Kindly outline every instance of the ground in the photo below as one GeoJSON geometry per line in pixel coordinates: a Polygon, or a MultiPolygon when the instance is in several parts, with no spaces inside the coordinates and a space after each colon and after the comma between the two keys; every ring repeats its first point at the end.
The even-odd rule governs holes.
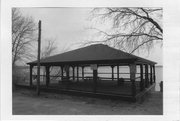
{"type": "Polygon", "coordinates": [[[41,95],[38,97],[35,92],[35,90],[20,89],[16,89],[13,93],[13,115],[161,115],[163,114],[162,93],[160,92],[151,92],[144,101],[145,102],[135,102],[137,103],[127,101],[117,100],[103,99],[87,97],[74,96],[65,94],[58,94],[41,92],[41,95]]]}

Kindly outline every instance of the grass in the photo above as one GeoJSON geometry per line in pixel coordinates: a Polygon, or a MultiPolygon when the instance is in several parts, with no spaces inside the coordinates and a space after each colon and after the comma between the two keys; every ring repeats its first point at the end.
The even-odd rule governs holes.
{"type": "Polygon", "coordinates": [[[158,92],[153,92],[147,96],[146,100],[142,103],[136,103],[119,100],[101,99],[97,98],[85,97],[76,96],[63,94],[58,94],[41,92],[41,95],[39,96],[36,95],[35,91],[31,90],[23,89],[18,89],[13,92],[13,115],[162,115],[163,113],[162,93],[158,92]]]}

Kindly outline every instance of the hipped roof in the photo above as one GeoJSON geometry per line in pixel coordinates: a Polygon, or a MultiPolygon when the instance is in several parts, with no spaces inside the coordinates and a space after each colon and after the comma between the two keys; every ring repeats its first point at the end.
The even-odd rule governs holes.
{"type": "MultiPolygon", "coordinates": [[[[97,63],[97,64],[102,62],[103,63],[107,63],[105,62],[112,63],[110,62],[123,63],[132,63],[130,62],[142,63],[155,64],[157,63],[152,61],[133,55],[116,49],[103,44],[96,44],[92,45],[77,49],[66,52],[52,56],[40,60],[41,65],[50,64],[48,65],[55,64],[74,64],[78,63],[80,64],[87,63],[85,64],[97,63]]],[[[30,62],[27,64],[33,65],[37,64],[37,61],[32,61],[34,62],[30,62]]]]}

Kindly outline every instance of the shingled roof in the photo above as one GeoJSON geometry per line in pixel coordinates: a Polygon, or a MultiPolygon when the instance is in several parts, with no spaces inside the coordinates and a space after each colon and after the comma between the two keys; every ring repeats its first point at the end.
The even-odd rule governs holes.
{"type": "MultiPolygon", "coordinates": [[[[142,63],[155,64],[157,63],[152,61],[133,55],[116,49],[108,46],[109,45],[99,44],[96,44],[92,45],[77,49],[73,50],[63,53],[48,57],[40,60],[41,64],[59,63],[94,63],[99,62],[97,63],[104,62],[114,62],[112,61],[121,62],[133,62],[142,63]]],[[[37,61],[34,61],[27,64],[33,64],[33,65],[37,63],[37,61]]]]}

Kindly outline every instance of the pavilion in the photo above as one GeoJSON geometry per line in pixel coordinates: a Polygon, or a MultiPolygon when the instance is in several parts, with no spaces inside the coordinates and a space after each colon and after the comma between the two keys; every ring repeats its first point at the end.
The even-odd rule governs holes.
{"type": "MultiPolygon", "coordinates": [[[[139,97],[141,97],[151,90],[155,85],[155,66],[156,62],[151,61],[116,49],[103,44],[95,44],[70,51],[45,58],[40,60],[41,67],[45,67],[46,72],[45,79],[46,77],[45,86],[41,85],[41,88],[52,89],[75,92],[80,93],[88,94],[90,93],[94,95],[115,96],[121,98],[127,98],[131,99],[135,101],[139,97]],[[51,79],[50,70],[51,67],[58,67],[61,71],[60,75],[58,75],[58,83],[51,83],[54,81],[51,79]],[[110,67],[111,74],[110,78],[106,77],[99,76],[100,73],[98,69],[102,67],[110,67]],[[120,73],[121,67],[125,66],[129,68],[129,78],[122,78],[120,73]],[[92,76],[85,76],[85,68],[91,68],[92,76]],[[136,72],[139,68],[139,73],[136,72]]],[[[32,73],[33,67],[37,66],[37,61],[27,63],[30,65],[30,81],[29,85],[32,87],[34,85],[32,79],[33,81],[33,75],[32,73]]]]}

